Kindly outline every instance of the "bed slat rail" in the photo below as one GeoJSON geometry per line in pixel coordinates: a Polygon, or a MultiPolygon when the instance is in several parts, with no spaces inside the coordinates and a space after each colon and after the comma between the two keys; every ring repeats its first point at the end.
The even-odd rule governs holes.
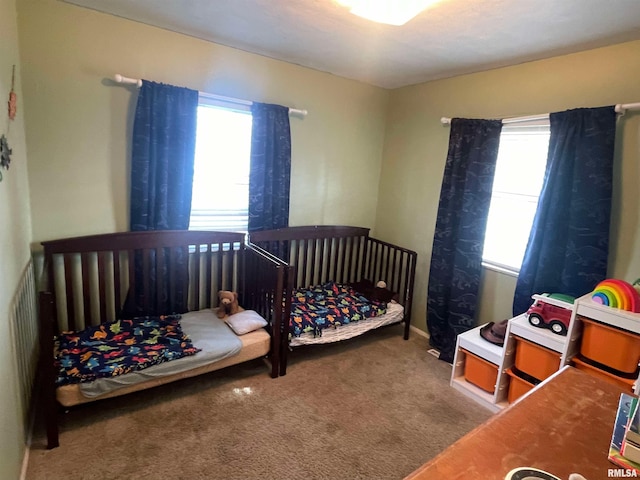
{"type": "Polygon", "coordinates": [[[404,338],[409,339],[410,320],[411,316],[417,253],[413,251],[370,237],[367,242],[364,264],[364,278],[374,283],[381,280],[386,282],[388,289],[394,292],[398,292],[399,302],[404,306],[405,326],[404,338]]]}
{"type": "Polygon", "coordinates": [[[255,245],[246,245],[242,269],[244,273],[243,280],[239,293],[239,304],[246,309],[254,310],[268,321],[267,327],[271,334],[270,358],[272,379],[279,376],[282,337],[285,331],[285,324],[284,319],[288,319],[288,313],[290,309],[290,295],[287,295],[287,287],[290,276],[294,269],[255,245]]]}
{"type": "Polygon", "coordinates": [[[131,316],[136,315],[178,313],[217,305],[217,290],[237,290],[239,286],[239,258],[243,249],[244,235],[240,233],[214,232],[155,231],[151,232],[132,232],[91,236],[43,242],[49,284],[55,293],[59,321],[55,331],[82,329],[87,326],[114,320],[124,314],[131,316]]]}
{"type": "Polygon", "coordinates": [[[285,228],[261,232],[250,232],[250,242],[258,246],[290,264],[296,266],[296,274],[293,283],[293,288],[305,287],[332,281],[344,283],[354,282],[360,279],[361,271],[363,248],[369,233],[369,228],[344,226],[303,226],[285,228]]]}

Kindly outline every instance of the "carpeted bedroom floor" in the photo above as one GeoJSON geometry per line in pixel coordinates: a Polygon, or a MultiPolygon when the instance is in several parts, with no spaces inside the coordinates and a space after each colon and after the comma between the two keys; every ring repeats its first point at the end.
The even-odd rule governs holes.
{"type": "Polygon", "coordinates": [[[428,341],[415,333],[408,342],[401,339],[401,326],[393,326],[343,343],[295,350],[291,355],[287,376],[272,380],[261,360],[130,395],[79,407],[62,416],[60,447],[47,452],[43,432],[35,432],[26,479],[245,479],[401,479],[490,416],[489,412],[448,386],[451,366],[428,355],[428,341]]]}

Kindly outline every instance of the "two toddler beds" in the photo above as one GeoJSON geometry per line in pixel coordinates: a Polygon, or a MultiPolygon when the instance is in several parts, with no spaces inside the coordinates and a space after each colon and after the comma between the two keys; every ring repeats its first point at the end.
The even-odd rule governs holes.
{"type": "Polygon", "coordinates": [[[280,337],[285,288],[290,267],[255,246],[247,245],[242,233],[181,231],[155,231],[106,234],[44,242],[43,284],[39,294],[41,400],[46,424],[48,449],[58,446],[58,405],[71,406],[121,395],[197,375],[256,358],[267,357],[271,365],[271,377],[278,377],[279,371],[280,337]],[[219,290],[238,291],[240,304],[246,311],[233,315],[232,330],[214,315],[219,290]]]}
{"type": "Polygon", "coordinates": [[[271,377],[285,375],[289,348],[301,345],[334,342],[359,335],[375,328],[404,321],[404,338],[408,340],[416,263],[416,252],[369,237],[369,229],[345,226],[307,226],[251,233],[247,243],[243,233],[178,231],[131,232],[88,236],[44,242],[43,284],[39,294],[41,401],[46,423],[48,449],[58,446],[58,405],[69,406],[114,397],[204,373],[265,356],[270,361],[271,377]],[[219,290],[236,290],[240,305],[247,311],[230,317],[241,334],[237,335],[214,315],[219,290]],[[76,358],[90,364],[88,370],[79,369],[76,358]],[[384,281],[387,288],[376,288],[377,281],[384,281]]]}

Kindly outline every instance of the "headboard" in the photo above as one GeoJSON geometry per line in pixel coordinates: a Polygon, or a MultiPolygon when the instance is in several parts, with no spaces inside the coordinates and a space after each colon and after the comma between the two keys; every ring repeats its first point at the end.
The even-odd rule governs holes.
{"type": "Polygon", "coordinates": [[[244,248],[244,237],[243,233],[183,231],[150,231],[115,233],[71,238],[43,242],[45,271],[48,288],[44,289],[55,294],[60,329],[80,329],[87,325],[118,319],[126,309],[133,314],[162,314],[177,313],[211,307],[217,304],[217,289],[240,290],[239,276],[244,248]]]}

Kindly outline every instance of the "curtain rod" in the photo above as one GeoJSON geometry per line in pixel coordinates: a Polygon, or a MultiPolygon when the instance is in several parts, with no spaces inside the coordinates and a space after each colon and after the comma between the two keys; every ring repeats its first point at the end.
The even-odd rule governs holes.
{"type": "MultiPolygon", "coordinates": [[[[250,106],[254,103],[251,101],[222,96],[208,93],[200,93],[201,96],[229,103],[248,106],[250,106]]],[[[142,80],[133,78],[126,77],[120,74],[115,74],[114,77],[115,82],[130,85],[134,85],[138,88],[142,87],[142,80]]],[[[309,112],[305,109],[299,109],[289,108],[289,114],[305,117],[309,112]]]]}
{"type": "MultiPolygon", "coordinates": [[[[537,115],[517,117],[502,119],[503,124],[519,123],[524,122],[540,120],[544,120],[549,118],[549,114],[541,114],[537,115]]],[[[627,110],[640,110],[640,102],[636,103],[620,104],[615,105],[615,112],[623,116],[627,110]]],[[[444,125],[449,125],[451,122],[451,118],[445,117],[441,117],[440,121],[444,125]]]]}

